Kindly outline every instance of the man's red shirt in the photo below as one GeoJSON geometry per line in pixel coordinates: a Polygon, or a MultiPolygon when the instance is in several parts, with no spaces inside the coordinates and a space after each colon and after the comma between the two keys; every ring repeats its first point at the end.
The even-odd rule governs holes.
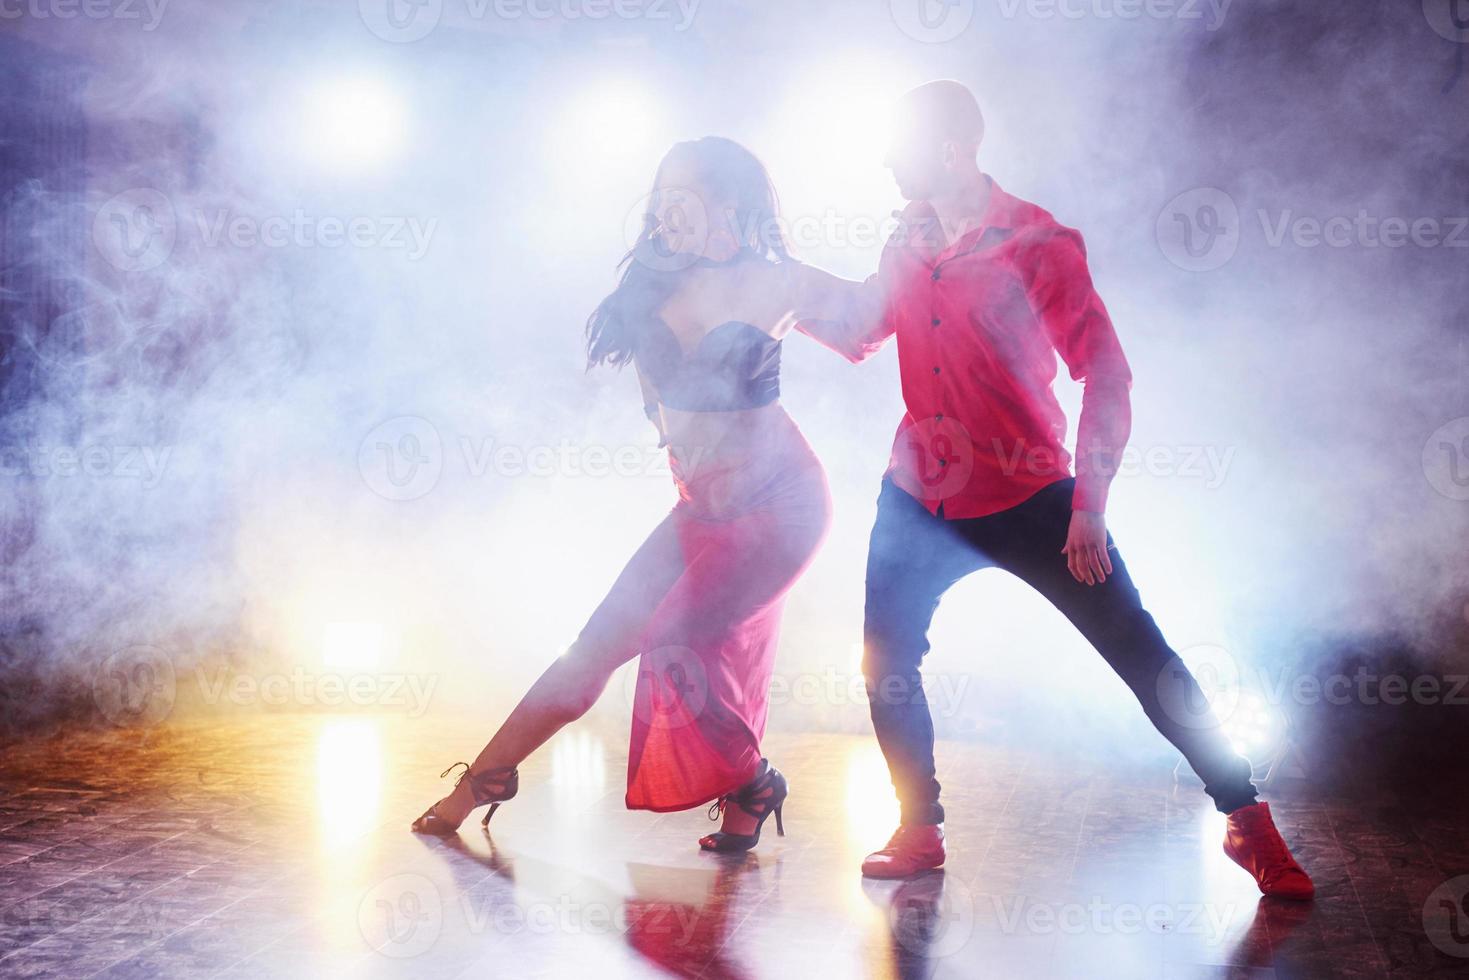
{"type": "Polygon", "coordinates": [[[898,428],[888,471],[896,483],[936,514],[955,519],[979,517],[1016,506],[1043,487],[1071,475],[1072,458],[1065,448],[1066,420],[1052,390],[1058,353],[1073,379],[1084,382],[1073,509],[1101,512],[1130,430],[1130,371],[1104,306],[1091,281],[1082,237],[1043,209],[1007,194],[989,176],[990,196],[979,225],[945,246],[934,210],[925,202],[914,202],[901,213],[901,224],[883,251],[878,277],[887,299],[881,325],[842,351],[856,361],[873,353],[895,333],[906,413],[898,428]]]}

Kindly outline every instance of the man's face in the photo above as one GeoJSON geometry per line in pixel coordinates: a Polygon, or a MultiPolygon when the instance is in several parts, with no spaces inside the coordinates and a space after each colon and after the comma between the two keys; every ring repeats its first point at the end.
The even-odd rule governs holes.
{"type": "Polygon", "coordinates": [[[927,200],[945,187],[951,172],[949,158],[952,154],[952,145],[945,142],[924,127],[917,125],[905,114],[900,106],[893,127],[893,135],[883,162],[892,172],[901,196],[907,200],[927,200]]]}

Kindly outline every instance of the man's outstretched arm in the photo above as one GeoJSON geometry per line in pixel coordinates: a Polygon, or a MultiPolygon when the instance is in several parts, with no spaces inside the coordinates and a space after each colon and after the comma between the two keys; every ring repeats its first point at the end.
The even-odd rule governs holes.
{"type": "Polygon", "coordinates": [[[876,273],[864,281],[848,280],[799,262],[789,262],[788,278],[796,319],[795,328],[856,364],[876,353],[895,331],[886,313],[886,294],[876,273]]]}

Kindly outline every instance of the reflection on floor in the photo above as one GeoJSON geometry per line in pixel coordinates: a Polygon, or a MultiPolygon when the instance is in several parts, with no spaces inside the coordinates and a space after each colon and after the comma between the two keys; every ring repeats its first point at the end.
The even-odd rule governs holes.
{"type": "Polygon", "coordinates": [[[449,843],[411,836],[407,824],[445,788],[437,773],[476,747],[485,732],[471,721],[286,714],[279,717],[34,739],[6,747],[0,768],[0,975],[8,977],[649,977],[1091,977],[1460,975],[1469,964],[1469,876],[1469,850],[1458,813],[1431,820],[1391,807],[1277,801],[1277,817],[1319,885],[1314,905],[1271,904],[1219,851],[1221,820],[1195,786],[1173,787],[1168,774],[1079,772],[1066,759],[1025,757],[961,743],[941,746],[951,860],[946,871],[902,883],[864,882],[855,869],[863,854],[884,841],[896,817],[880,756],[868,738],[836,735],[775,736],[766,750],[792,781],[785,839],[769,835],[748,857],[702,855],[694,842],[709,826],[702,810],[660,816],[623,810],[624,739],[616,732],[570,729],[523,768],[521,795],[496,814],[491,841],[473,820],[449,843]]]}

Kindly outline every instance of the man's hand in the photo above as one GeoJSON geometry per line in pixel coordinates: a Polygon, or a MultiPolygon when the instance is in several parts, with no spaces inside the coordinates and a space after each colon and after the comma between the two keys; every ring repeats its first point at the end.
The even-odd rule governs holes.
{"type": "Polygon", "coordinates": [[[1066,543],[1061,552],[1067,556],[1068,567],[1075,580],[1089,585],[1102,583],[1113,570],[1107,550],[1107,534],[1104,515],[1098,512],[1073,510],[1066,543]]]}

